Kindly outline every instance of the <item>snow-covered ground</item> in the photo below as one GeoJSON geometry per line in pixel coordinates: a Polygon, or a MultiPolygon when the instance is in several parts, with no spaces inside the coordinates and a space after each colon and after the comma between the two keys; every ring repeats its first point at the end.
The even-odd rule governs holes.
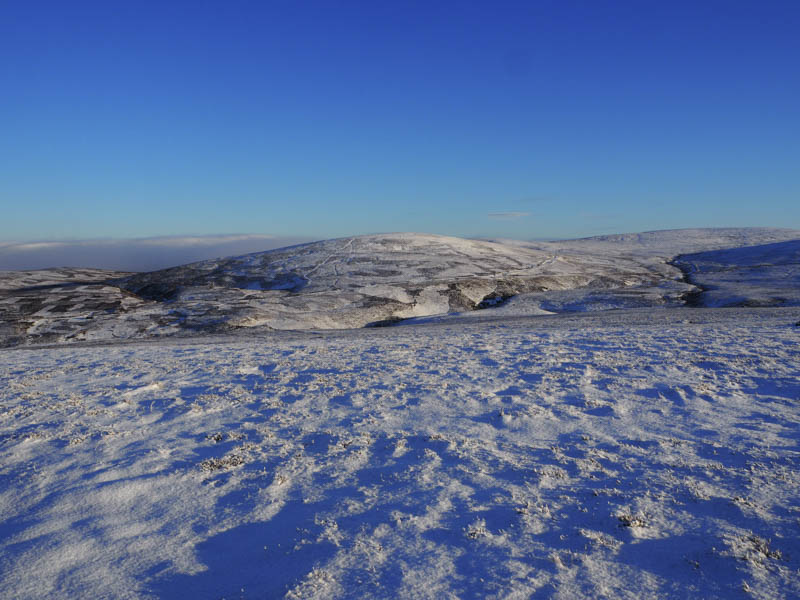
{"type": "Polygon", "coordinates": [[[800,307],[712,309],[634,309],[534,317],[483,316],[392,328],[310,332],[246,332],[225,336],[0,350],[0,597],[7,598],[657,598],[800,598],[800,307]]]}
{"type": "Polygon", "coordinates": [[[704,229],[628,234],[559,242],[492,242],[416,234],[393,234],[333,240],[139,274],[68,268],[0,273],[0,419],[0,598],[764,598],[800,598],[800,231],[769,229],[704,229]],[[347,329],[401,322],[403,327],[347,329]]]}

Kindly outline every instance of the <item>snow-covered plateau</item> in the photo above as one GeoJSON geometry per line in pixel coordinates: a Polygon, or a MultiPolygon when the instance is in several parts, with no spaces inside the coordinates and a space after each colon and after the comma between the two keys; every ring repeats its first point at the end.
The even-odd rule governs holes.
{"type": "Polygon", "coordinates": [[[0,493],[0,598],[799,598],[800,587],[800,231],[765,229],[659,231],[561,242],[474,241],[409,233],[348,238],[139,274],[72,268],[0,273],[0,493]]]}

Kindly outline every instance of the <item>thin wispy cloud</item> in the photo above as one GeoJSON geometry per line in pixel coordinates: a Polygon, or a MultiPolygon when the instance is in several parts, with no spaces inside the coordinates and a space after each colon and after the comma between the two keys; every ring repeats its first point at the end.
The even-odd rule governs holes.
{"type": "Polygon", "coordinates": [[[513,220],[523,218],[530,216],[531,212],[519,211],[502,211],[498,212],[491,212],[487,215],[489,219],[498,220],[513,220]]]}
{"type": "Polygon", "coordinates": [[[242,234],[227,235],[150,237],[133,239],[97,239],[60,241],[0,242],[0,270],[27,270],[58,267],[83,267],[100,268],[124,271],[149,271],[213,258],[246,254],[312,241],[310,238],[242,234]]]}

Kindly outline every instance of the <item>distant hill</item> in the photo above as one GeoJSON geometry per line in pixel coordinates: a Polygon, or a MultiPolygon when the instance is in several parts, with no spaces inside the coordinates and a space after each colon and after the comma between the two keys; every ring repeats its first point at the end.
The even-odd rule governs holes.
{"type": "MultiPolygon", "coordinates": [[[[553,312],[651,306],[678,306],[705,284],[680,261],[671,263],[676,255],[800,239],[800,231],[757,228],[749,229],[698,229],[637,233],[553,242],[483,241],[416,233],[398,233],[349,237],[200,262],[146,273],[126,274],[87,269],[65,269],[0,273],[0,342],[4,345],[38,342],[124,338],[225,331],[241,327],[281,329],[348,328],[392,324],[405,319],[496,308],[496,314],[532,315],[553,312]]],[[[770,260],[795,246],[777,244],[770,260]]],[[[728,254],[730,260],[752,260],[752,253],[728,254]]],[[[765,278],[779,272],[763,271],[765,278]]]]}

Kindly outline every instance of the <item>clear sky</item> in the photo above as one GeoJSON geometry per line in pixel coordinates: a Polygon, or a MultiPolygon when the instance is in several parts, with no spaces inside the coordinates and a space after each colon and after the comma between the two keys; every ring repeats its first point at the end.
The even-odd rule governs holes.
{"type": "Polygon", "coordinates": [[[466,236],[548,238],[695,226],[800,226],[800,1],[603,1],[447,2],[163,1],[0,1],[0,241],[246,233],[318,238],[387,231],[417,231],[466,236]]]}

